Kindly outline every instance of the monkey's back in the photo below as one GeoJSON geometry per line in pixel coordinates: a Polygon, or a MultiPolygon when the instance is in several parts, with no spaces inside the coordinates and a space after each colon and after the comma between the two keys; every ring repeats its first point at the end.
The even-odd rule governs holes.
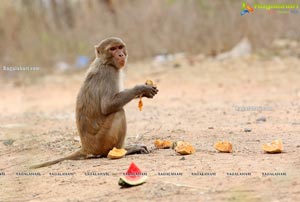
{"type": "Polygon", "coordinates": [[[111,82],[109,72],[103,72],[103,68],[92,64],[89,69],[84,82],[78,94],[76,104],[76,122],[79,134],[81,139],[82,147],[83,151],[90,154],[107,155],[108,151],[119,143],[119,129],[114,127],[115,122],[120,122],[118,127],[122,127],[121,135],[125,136],[126,126],[125,113],[123,109],[118,112],[107,115],[104,115],[101,111],[101,100],[102,96],[106,93],[107,89],[103,89],[103,82],[111,82]],[[112,132],[116,135],[111,135],[112,132]]]}

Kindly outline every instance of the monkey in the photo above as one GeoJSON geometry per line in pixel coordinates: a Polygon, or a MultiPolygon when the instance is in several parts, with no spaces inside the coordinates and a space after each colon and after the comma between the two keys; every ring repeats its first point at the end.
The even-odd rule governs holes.
{"type": "MultiPolygon", "coordinates": [[[[32,166],[30,168],[38,168],[52,165],[65,160],[79,160],[102,157],[106,157],[108,153],[113,147],[120,148],[124,148],[124,144],[127,129],[125,112],[123,107],[132,100],[140,97],[153,98],[158,92],[157,87],[144,84],[134,86],[133,88],[125,90],[121,89],[122,81],[121,75],[124,67],[126,66],[128,55],[125,43],[120,38],[114,37],[110,37],[101,41],[95,48],[95,53],[96,57],[88,69],[83,83],[79,91],[76,101],[76,123],[81,142],[81,149],[68,156],[51,161],[32,166]]],[[[150,153],[145,145],[132,145],[125,148],[127,151],[126,155],[138,153],[150,153]]]]}

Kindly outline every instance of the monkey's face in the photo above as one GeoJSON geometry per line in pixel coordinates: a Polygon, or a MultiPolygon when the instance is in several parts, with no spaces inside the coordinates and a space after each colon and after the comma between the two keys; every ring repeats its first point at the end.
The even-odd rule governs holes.
{"type": "Polygon", "coordinates": [[[119,69],[123,68],[126,64],[127,58],[126,44],[119,38],[115,37],[110,37],[100,42],[100,44],[95,46],[95,49],[96,57],[100,58],[101,63],[105,65],[111,65],[118,69],[119,69]]]}
{"type": "Polygon", "coordinates": [[[113,65],[119,69],[123,68],[126,65],[127,55],[126,49],[124,44],[117,44],[109,46],[107,50],[108,54],[109,55],[110,55],[112,59],[113,65]]]}

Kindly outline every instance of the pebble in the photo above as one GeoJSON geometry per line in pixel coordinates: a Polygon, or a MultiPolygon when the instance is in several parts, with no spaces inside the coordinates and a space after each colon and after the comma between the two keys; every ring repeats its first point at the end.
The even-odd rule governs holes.
{"type": "Polygon", "coordinates": [[[265,117],[261,117],[257,119],[256,118],[256,122],[266,122],[266,118],[265,117]]]}
{"type": "Polygon", "coordinates": [[[249,128],[245,128],[244,131],[245,132],[251,132],[253,130],[249,128]]]}
{"type": "Polygon", "coordinates": [[[6,139],[8,140],[3,140],[3,144],[6,146],[9,146],[13,144],[15,140],[11,139],[6,139]]]}

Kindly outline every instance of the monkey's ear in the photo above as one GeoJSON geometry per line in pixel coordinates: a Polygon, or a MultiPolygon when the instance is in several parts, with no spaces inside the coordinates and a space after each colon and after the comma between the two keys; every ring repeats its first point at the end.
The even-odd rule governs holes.
{"type": "Polygon", "coordinates": [[[100,57],[100,53],[101,54],[99,45],[95,45],[94,47],[95,49],[95,53],[96,57],[100,57]]]}

